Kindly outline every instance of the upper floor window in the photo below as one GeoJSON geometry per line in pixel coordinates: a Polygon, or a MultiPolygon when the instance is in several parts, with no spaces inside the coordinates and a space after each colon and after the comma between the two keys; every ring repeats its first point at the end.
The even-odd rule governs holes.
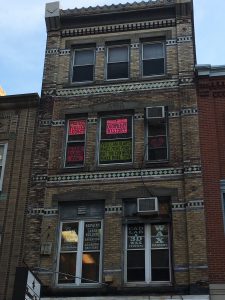
{"type": "Polygon", "coordinates": [[[72,82],[78,83],[81,82],[92,82],[94,79],[94,75],[95,55],[95,50],[90,48],[91,49],[78,49],[74,51],[73,66],[72,82]]]}
{"type": "Polygon", "coordinates": [[[133,121],[132,116],[122,115],[114,116],[101,117],[100,122],[100,129],[99,152],[99,164],[127,163],[132,162],[133,152],[133,121]]]}
{"type": "Polygon", "coordinates": [[[161,41],[156,43],[143,43],[142,46],[142,76],[148,76],[161,75],[165,74],[165,54],[164,45],[161,41]]]}
{"type": "Polygon", "coordinates": [[[168,133],[167,135],[168,129],[168,120],[167,116],[166,107],[162,106],[157,106],[155,107],[147,107],[146,110],[146,153],[147,161],[154,162],[160,161],[168,159],[168,133]]]}
{"type": "Polygon", "coordinates": [[[128,45],[119,45],[115,46],[108,46],[107,51],[107,78],[108,80],[119,79],[128,79],[129,77],[129,49],[128,45]]]}
{"type": "Polygon", "coordinates": [[[67,131],[66,144],[65,163],[65,167],[80,167],[84,165],[85,155],[85,150],[86,128],[86,123],[87,123],[86,119],[81,118],[81,119],[77,118],[75,119],[69,119],[67,122],[67,131]]]}
{"type": "Polygon", "coordinates": [[[4,172],[6,158],[7,146],[7,145],[8,144],[0,144],[0,192],[2,189],[3,182],[4,172]]]}
{"type": "Polygon", "coordinates": [[[77,285],[88,284],[96,284],[101,282],[101,274],[100,270],[102,251],[101,252],[102,244],[102,220],[81,220],[76,222],[62,222],[60,230],[60,243],[59,247],[58,270],[58,284],[73,284],[77,285]]]}

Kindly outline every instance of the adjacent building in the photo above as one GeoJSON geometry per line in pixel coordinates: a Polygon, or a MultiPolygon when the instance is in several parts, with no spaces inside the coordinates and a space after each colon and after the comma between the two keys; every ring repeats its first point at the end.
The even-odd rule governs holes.
{"type": "Polygon", "coordinates": [[[213,299],[224,299],[225,291],[225,238],[224,234],[225,226],[225,175],[223,167],[225,160],[225,136],[224,138],[225,127],[225,66],[198,65],[196,69],[198,92],[199,124],[200,134],[201,155],[203,171],[204,195],[205,203],[206,225],[207,248],[209,272],[210,293],[213,299]]]}
{"type": "Polygon", "coordinates": [[[0,300],[12,299],[12,294],[14,283],[16,268],[18,265],[22,265],[24,256],[24,240],[25,218],[27,210],[28,200],[28,193],[31,182],[31,168],[32,156],[35,138],[35,132],[39,99],[38,94],[24,94],[26,95],[0,96],[0,300]]]}

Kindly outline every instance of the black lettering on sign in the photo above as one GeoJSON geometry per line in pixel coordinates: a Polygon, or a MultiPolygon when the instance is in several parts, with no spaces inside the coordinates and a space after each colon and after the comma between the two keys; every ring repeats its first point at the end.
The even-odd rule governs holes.
{"type": "Polygon", "coordinates": [[[95,222],[86,222],[84,226],[84,239],[83,250],[86,251],[96,250],[100,250],[100,246],[101,228],[101,222],[99,221],[95,222]]]}

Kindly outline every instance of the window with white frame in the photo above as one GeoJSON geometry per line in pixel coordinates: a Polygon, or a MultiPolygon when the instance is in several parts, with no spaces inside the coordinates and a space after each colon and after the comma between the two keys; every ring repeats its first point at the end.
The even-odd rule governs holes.
{"type": "Polygon", "coordinates": [[[119,79],[128,79],[129,77],[129,49],[128,45],[118,45],[114,46],[108,46],[107,49],[107,78],[108,80],[119,79]]]}
{"type": "Polygon", "coordinates": [[[127,224],[125,230],[125,282],[130,283],[152,283],[169,282],[171,281],[170,262],[169,231],[168,224],[146,224],[137,223],[133,224],[127,224]]]}
{"type": "Polygon", "coordinates": [[[4,172],[5,166],[6,156],[7,148],[7,144],[0,144],[0,192],[2,189],[3,182],[4,172]]]}
{"type": "Polygon", "coordinates": [[[124,163],[128,163],[132,162],[133,156],[133,117],[130,115],[119,115],[117,116],[104,116],[100,118],[100,131],[99,138],[100,136],[99,145],[99,164],[107,164],[124,163]]]}
{"type": "Polygon", "coordinates": [[[168,160],[168,125],[167,108],[165,107],[151,107],[153,108],[148,108],[146,109],[150,109],[150,115],[152,111],[153,116],[147,117],[146,118],[146,151],[145,156],[148,162],[155,162],[159,161],[168,160]],[[161,117],[156,117],[158,113],[158,110],[163,111],[163,115],[159,116],[161,117]]]}
{"type": "Polygon", "coordinates": [[[101,272],[102,250],[101,252],[102,244],[102,220],[81,220],[76,222],[62,222],[60,230],[60,238],[57,279],[58,284],[72,284],[78,286],[84,284],[88,285],[101,283],[101,272]]]}
{"type": "Polygon", "coordinates": [[[65,167],[80,167],[84,165],[85,155],[85,148],[86,132],[87,120],[84,118],[75,118],[67,120],[67,132],[66,141],[65,162],[65,167]]]}
{"type": "Polygon", "coordinates": [[[72,82],[76,83],[83,82],[90,82],[94,81],[94,76],[95,56],[95,49],[91,48],[87,49],[80,49],[74,50],[73,64],[72,81],[72,82]]]}
{"type": "Polygon", "coordinates": [[[148,76],[161,75],[165,74],[165,54],[164,43],[160,42],[156,42],[154,43],[143,43],[142,46],[142,75],[143,77],[148,76]]]}

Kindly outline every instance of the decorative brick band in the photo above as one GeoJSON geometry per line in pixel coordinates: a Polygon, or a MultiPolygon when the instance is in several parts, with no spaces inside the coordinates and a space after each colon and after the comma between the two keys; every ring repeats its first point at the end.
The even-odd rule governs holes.
{"type": "Polygon", "coordinates": [[[37,175],[33,177],[33,181],[40,182],[56,183],[57,182],[63,183],[68,182],[91,181],[102,180],[100,181],[113,180],[134,179],[146,177],[152,179],[172,177],[183,176],[183,174],[201,174],[201,166],[189,166],[188,169],[184,168],[175,168],[153,169],[138,170],[118,171],[114,171],[108,172],[110,171],[100,172],[83,173],[56,175],[47,176],[45,175],[37,175]]]}
{"type": "Polygon", "coordinates": [[[105,212],[109,214],[112,213],[121,213],[122,211],[122,206],[106,206],[105,208],[105,212]]]}
{"type": "Polygon", "coordinates": [[[58,209],[56,208],[47,209],[43,208],[31,208],[33,209],[28,209],[28,215],[36,215],[47,216],[58,215],[58,209]]]}
{"type": "Polygon", "coordinates": [[[204,201],[202,200],[192,200],[186,203],[172,203],[172,210],[175,211],[184,211],[188,209],[188,210],[193,209],[203,209],[204,207],[204,201]]]}
{"type": "MultiPolygon", "coordinates": [[[[59,56],[66,55],[70,55],[71,51],[72,50],[68,48],[68,49],[50,48],[49,47],[46,51],[46,55],[61,55],[59,56]]],[[[176,39],[166,40],[166,46],[171,46],[176,45],[179,43],[188,42],[192,41],[192,36],[186,36],[184,37],[177,37],[176,39]]],[[[96,52],[104,52],[105,50],[105,45],[96,47],[96,52]]],[[[133,49],[137,49],[140,47],[140,43],[133,43],[129,46],[133,49]]]]}
{"type": "Polygon", "coordinates": [[[178,86],[178,81],[176,80],[163,80],[165,81],[149,82],[128,83],[102,86],[95,86],[87,87],[83,88],[83,87],[78,88],[62,89],[56,90],[56,95],[59,96],[82,96],[95,95],[102,94],[115,93],[119,93],[137,91],[141,91],[159,89],[177,88],[178,86]]]}
{"type": "Polygon", "coordinates": [[[176,26],[176,20],[174,19],[166,19],[162,20],[157,20],[140,22],[123,24],[110,25],[91,27],[80,28],[70,29],[66,29],[61,31],[61,36],[63,37],[82,36],[89,35],[93,35],[117,32],[134,31],[139,30],[152,29],[161,28],[172,27],[176,26]]]}
{"type": "MultiPolygon", "coordinates": [[[[183,116],[195,115],[198,114],[198,109],[196,108],[186,108],[188,109],[183,109],[179,112],[180,111],[174,112],[168,112],[168,116],[169,118],[173,118],[183,116]]],[[[51,120],[48,119],[44,120],[40,120],[39,122],[40,126],[64,126],[65,124],[65,120],[51,120]]],[[[134,119],[137,120],[143,120],[144,118],[144,114],[142,113],[136,113],[138,114],[134,114],[134,119]]],[[[88,124],[96,124],[98,120],[98,118],[91,117],[93,118],[88,118],[88,124]]]]}

